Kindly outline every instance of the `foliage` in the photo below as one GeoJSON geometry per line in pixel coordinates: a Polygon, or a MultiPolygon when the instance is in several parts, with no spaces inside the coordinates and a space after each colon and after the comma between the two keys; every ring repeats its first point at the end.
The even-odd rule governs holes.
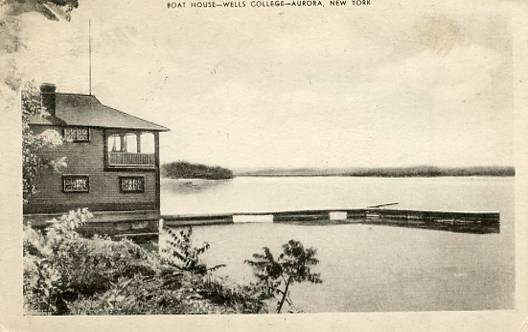
{"type": "Polygon", "coordinates": [[[251,313],[265,310],[265,304],[257,297],[254,288],[231,283],[228,279],[214,275],[212,271],[221,266],[209,268],[199,259],[209,245],[193,247],[191,239],[192,230],[186,230],[171,237],[173,248],[165,253],[150,252],[128,240],[114,241],[109,238],[97,236],[90,239],[81,237],[76,230],[91,218],[91,214],[84,209],[72,212],[57,219],[51,220],[44,232],[25,225],[23,246],[24,258],[24,277],[23,282],[24,304],[26,313],[61,315],[74,314],[96,315],[117,314],[123,315],[134,314],[185,314],[208,313],[251,313]],[[168,254],[178,252],[176,257],[168,254]]]}
{"type": "Polygon", "coordinates": [[[243,286],[231,282],[225,277],[220,277],[212,273],[220,268],[225,267],[225,264],[220,264],[210,267],[199,258],[211,247],[209,243],[205,242],[198,246],[193,246],[192,239],[192,227],[185,227],[175,230],[164,226],[163,229],[169,237],[166,241],[167,245],[162,251],[161,259],[165,264],[162,268],[161,274],[164,276],[164,285],[169,285],[175,281],[182,281],[177,277],[181,277],[183,271],[191,272],[191,278],[190,283],[192,290],[198,298],[206,298],[215,304],[227,309],[225,312],[254,313],[264,310],[265,304],[251,286],[243,286]]]}
{"type": "MultiPolygon", "coordinates": [[[[4,15],[0,15],[0,48],[4,51],[0,53],[0,67],[7,69],[0,72],[0,108],[8,112],[19,111],[18,106],[17,94],[21,87],[22,75],[17,66],[16,53],[25,47],[21,37],[22,28],[19,18],[21,14],[29,12],[36,12],[51,20],[63,19],[69,21],[72,10],[79,6],[78,0],[6,0],[0,2],[0,6],[4,15]]],[[[45,115],[40,105],[40,96],[32,83],[27,83],[21,90],[23,161],[23,197],[25,204],[30,195],[37,191],[33,180],[38,170],[45,166],[50,166],[55,168],[64,166],[64,159],[52,161],[44,159],[36,153],[40,150],[53,147],[61,143],[60,137],[50,132],[43,135],[34,135],[28,125],[29,118],[34,115],[45,115]]]]}
{"type": "Polygon", "coordinates": [[[195,248],[192,243],[192,228],[184,228],[177,231],[166,229],[169,236],[167,243],[168,249],[161,252],[149,251],[128,240],[114,241],[107,237],[83,238],[77,231],[85,222],[89,222],[91,215],[87,209],[81,209],[49,221],[49,226],[44,230],[38,230],[29,225],[24,227],[24,275],[23,284],[25,313],[62,315],[73,314],[97,315],[116,314],[124,315],[137,314],[248,313],[268,312],[267,300],[278,297],[277,312],[281,312],[284,302],[294,307],[289,295],[289,288],[292,284],[307,281],[314,283],[321,282],[319,274],[311,272],[311,266],[316,265],[315,250],[311,248],[305,249],[300,242],[291,240],[283,246],[283,251],[276,260],[266,247],[263,254],[254,254],[253,259],[247,261],[254,269],[258,282],[244,285],[233,282],[226,277],[218,276],[213,272],[224,265],[209,267],[200,259],[210,246],[207,242],[195,248]]]}
{"type": "Polygon", "coordinates": [[[22,1],[18,0],[6,0],[7,10],[8,14],[15,16],[27,12],[36,12],[41,14],[51,20],[57,20],[62,19],[70,21],[71,17],[71,11],[79,6],[78,0],[26,0],[22,1]]]}
{"type": "Polygon", "coordinates": [[[180,269],[199,274],[204,275],[209,271],[213,271],[224,266],[223,264],[218,265],[208,268],[207,265],[200,260],[199,256],[205,253],[210,247],[209,243],[205,242],[201,245],[197,247],[193,246],[191,238],[192,234],[192,227],[186,227],[182,228],[177,232],[170,228],[164,226],[164,230],[169,235],[169,239],[167,240],[168,246],[162,250],[167,263],[170,265],[180,269]]]}
{"type": "Polygon", "coordinates": [[[231,282],[225,277],[220,277],[213,275],[208,275],[201,280],[201,288],[199,289],[199,293],[211,300],[214,303],[234,308],[236,312],[243,313],[252,313],[267,312],[267,306],[265,302],[265,298],[262,297],[259,289],[255,284],[241,285],[231,282]]]}
{"type": "Polygon", "coordinates": [[[198,178],[218,180],[221,179],[229,179],[233,178],[233,173],[231,170],[217,166],[212,167],[200,164],[194,164],[187,162],[181,161],[177,161],[179,162],[174,162],[163,164],[161,168],[162,174],[165,177],[176,179],[179,178],[189,179],[198,178]]]}
{"type": "Polygon", "coordinates": [[[48,116],[41,108],[39,92],[30,81],[25,86],[21,86],[22,74],[17,67],[16,53],[25,47],[22,36],[22,26],[19,19],[20,14],[31,12],[36,12],[51,20],[57,20],[61,19],[69,21],[72,10],[79,6],[78,0],[5,0],[0,3],[4,15],[0,15],[0,48],[5,52],[0,52],[0,67],[6,67],[0,73],[0,109],[10,112],[19,111],[18,94],[21,87],[23,162],[23,199],[26,204],[30,195],[35,193],[37,189],[34,183],[34,179],[39,169],[47,166],[56,168],[65,166],[65,158],[54,160],[46,160],[37,153],[43,149],[51,148],[61,143],[60,136],[53,132],[48,132],[41,135],[34,135],[29,128],[28,121],[31,116],[37,115],[48,116]]]}
{"type": "Polygon", "coordinates": [[[108,289],[92,296],[82,296],[76,301],[69,304],[70,314],[77,315],[102,315],[117,314],[121,315],[136,314],[160,314],[171,313],[175,314],[184,312],[184,308],[176,290],[167,289],[162,286],[159,279],[154,277],[147,277],[137,274],[130,278],[120,277],[117,282],[113,282],[108,289]]]}
{"type": "Polygon", "coordinates": [[[38,135],[34,134],[29,125],[30,118],[34,116],[49,116],[41,106],[40,96],[38,91],[32,82],[27,82],[22,91],[21,97],[22,105],[22,151],[23,173],[23,199],[26,204],[31,195],[37,192],[37,188],[35,184],[35,179],[41,169],[46,168],[50,168],[57,171],[66,166],[65,158],[48,159],[43,156],[42,151],[55,148],[63,142],[60,134],[53,130],[48,130],[38,135]]]}
{"type": "Polygon", "coordinates": [[[283,251],[276,260],[268,247],[263,247],[263,253],[257,253],[253,254],[253,260],[244,261],[251,266],[258,281],[255,287],[260,290],[260,296],[262,299],[279,297],[276,308],[278,313],[280,313],[286,301],[293,310],[297,310],[294,305],[290,297],[289,289],[292,284],[308,281],[312,283],[321,283],[320,274],[311,272],[311,267],[318,264],[319,260],[315,258],[316,252],[315,248],[309,248],[305,249],[301,241],[291,240],[283,246],[283,251]]]}
{"type": "Polygon", "coordinates": [[[98,237],[91,239],[82,238],[75,230],[91,217],[90,213],[86,209],[71,212],[57,220],[52,220],[45,233],[34,229],[30,226],[24,227],[24,281],[23,286],[26,309],[40,312],[58,314],[69,314],[68,304],[80,297],[89,297],[99,292],[108,290],[122,278],[131,278],[137,276],[152,276],[156,274],[157,266],[155,259],[147,252],[137,245],[127,240],[116,242],[108,238],[98,237]]]}

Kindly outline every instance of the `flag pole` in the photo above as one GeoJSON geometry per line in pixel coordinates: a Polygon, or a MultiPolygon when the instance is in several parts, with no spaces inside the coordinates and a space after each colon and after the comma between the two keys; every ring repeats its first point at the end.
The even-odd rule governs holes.
{"type": "Polygon", "coordinates": [[[92,73],[91,66],[92,68],[91,59],[91,19],[89,19],[89,95],[92,95],[92,73]]]}

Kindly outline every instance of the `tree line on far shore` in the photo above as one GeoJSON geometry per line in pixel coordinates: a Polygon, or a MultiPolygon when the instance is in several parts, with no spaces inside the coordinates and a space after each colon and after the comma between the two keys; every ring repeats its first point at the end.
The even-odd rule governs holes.
{"type": "Polygon", "coordinates": [[[195,164],[183,161],[177,161],[164,164],[161,167],[161,175],[164,177],[176,179],[180,178],[189,179],[197,178],[206,179],[218,180],[223,179],[230,179],[234,177],[233,172],[229,169],[217,166],[209,166],[201,164],[195,164]]]}
{"type": "Polygon", "coordinates": [[[186,179],[198,178],[215,180],[224,179],[230,179],[236,176],[262,176],[266,177],[287,176],[342,176],[365,177],[436,177],[445,176],[456,177],[479,176],[515,176],[515,168],[511,166],[490,166],[456,167],[418,166],[404,167],[355,168],[278,168],[260,169],[233,171],[229,169],[217,166],[209,166],[201,164],[195,164],[183,161],[179,161],[163,164],[161,168],[162,176],[175,179],[181,178],[186,179]]]}
{"type": "Polygon", "coordinates": [[[510,166],[486,166],[464,167],[446,167],[424,166],[414,166],[410,167],[394,167],[372,168],[327,168],[323,169],[311,168],[281,169],[283,168],[267,169],[261,169],[237,172],[236,176],[343,176],[366,177],[428,177],[451,176],[458,176],[462,177],[467,176],[515,176],[515,168],[510,166]]]}

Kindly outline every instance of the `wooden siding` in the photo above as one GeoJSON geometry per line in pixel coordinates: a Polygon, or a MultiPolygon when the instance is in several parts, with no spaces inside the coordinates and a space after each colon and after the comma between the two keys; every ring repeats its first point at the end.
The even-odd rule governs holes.
{"type": "MultiPolygon", "coordinates": [[[[91,128],[90,135],[90,142],[65,142],[55,150],[43,151],[43,155],[47,158],[52,159],[65,156],[67,165],[60,173],[47,169],[40,171],[36,184],[39,192],[32,196],[28,205],[24,207],[24,213],[43,213],[64,212],[75,208],[87,207],[93,211],[159,210],[159,172],[157,163],[154,171],[136,169],[113,171],[105,170],[105,143],[104,130],[99,128],[91,128]],[[74,175],[76,174],[89,175],[90,191],[86,193],[64,193],[62,189],[62,174],[74,175]],[[120,189],[119,176],[143,176],[145,180],[145,191],[140,193],[122,193],[120,189]]],[[[47,129],[54,129],[62,134],[62,127],[36,126],[32,130],[37,134],[47,129]]]]}

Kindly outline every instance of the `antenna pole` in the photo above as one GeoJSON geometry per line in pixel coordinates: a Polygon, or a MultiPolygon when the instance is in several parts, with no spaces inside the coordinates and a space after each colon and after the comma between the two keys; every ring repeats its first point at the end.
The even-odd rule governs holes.
{"type": "Polygon", "coordinates": [[[91,76],[92,76],[91,69],[91,19],[89,19],[89,95],[92,95],[92,91],[91,76]]]}

